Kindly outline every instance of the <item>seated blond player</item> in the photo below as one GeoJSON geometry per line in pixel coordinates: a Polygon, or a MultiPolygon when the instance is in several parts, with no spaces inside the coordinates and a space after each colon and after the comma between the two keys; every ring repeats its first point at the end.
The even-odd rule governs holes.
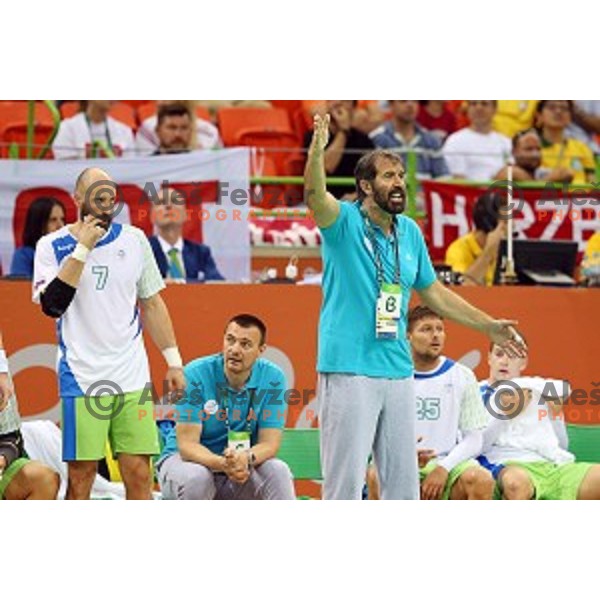
{"type": "MultiPolygon", "coordinates": [[[[494,487],[493,476],[474,459],[482,452],[483,432],[489,421],[489,416],[483,405],[475,375],[470,369],[442,355],[446,335],[443,319],[425,306],[417,306],[408,313],[408,338],[411,345],[415,371],[414,380],[417,409],[416,433],[425,447],[418,449],[421,485],[421,499],[427,500],[442,499],[491,499],[494,487]]],[[[374,469],[370,469],[368,478],[371,498],[376,497],[376,478],[374,469]]]]}
{"type": "Polygon", "coordinates": [[[59,475],[47,466],[29,459],[25,453],[23,439],[20,429],[21,422],[19,416],[13,387],[8,374],[8,365],[0,333],[0,499],[13,499],[17,500],[32,499],[55,499],[59,488],[59,475]]]}
{"type": "Polygon", "coordinates": [[[566,401],[570,393],[568,382],[558,380],[550,380],[538,377],[519,377],[527,364],[525,359],[515,359],[505,356],[502,349],[493,345],[490,354],[493,381],[483,382],[487,387],[483,395],[488,404],[489,413],[496,416],[485,435],[485,450],[481,462],[494,472],[498,482],[494,497],[506,499],[600,499],[600,465],[575,462],[575,458],[567,449],[568,442],[562,412],[562,403],[566,401]]]}

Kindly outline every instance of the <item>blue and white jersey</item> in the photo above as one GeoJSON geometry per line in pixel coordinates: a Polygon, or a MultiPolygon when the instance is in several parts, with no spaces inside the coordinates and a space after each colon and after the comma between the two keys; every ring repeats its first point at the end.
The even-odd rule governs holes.
{"type": "MultiPolygon", "coordinates": [[[[144,346],[138,299],[150,298],[165,287],[146,236],[142,231],[132,226],[113,223],[88,256],[74,299],[57,323],[59,349],[58,372],[61,397],[76,397],[91,393],[98,382],[106,380],[116,383],[125,393],[143,389],[150,379],[148,361],[144,346]]],[[[34,267],[33,301],[39,303],[41,294],[45,288],[57,275],[75,248],[78,240],[71,234],[71,226],[66,226],[41,238],[37,244],[34,267]]]]}
{"type": "Polygon", "coordinates": [[[427,372],[415,371],[414,378],[417,406],[416,437],[423,436],[422,447],[435,450],[436,454],[441,457],[446,456],[469,431],[483,429],[487,426],[489,416],[482,402],[476,377],[470,369],[461,364],[442,356],[436,368],[427,372]]]}

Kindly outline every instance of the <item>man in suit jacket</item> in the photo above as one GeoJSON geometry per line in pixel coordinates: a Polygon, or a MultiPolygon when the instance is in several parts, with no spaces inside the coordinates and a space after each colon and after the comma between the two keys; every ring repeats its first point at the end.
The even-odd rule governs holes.
{"type": "Polygon", "coordinates": [[[175,190],[166,187],[159,194],[159,202],[154,204],[152,210],[152,218],[157,230],[157,236],[151,236],[149,240],[160,271],[165,279],[172,282],[199,282],[213,280],[224,280],[218,269],[208,246],[184,239],[182,235],[183,226],[186,216],[186,210],[181,195],[175,190]]]}

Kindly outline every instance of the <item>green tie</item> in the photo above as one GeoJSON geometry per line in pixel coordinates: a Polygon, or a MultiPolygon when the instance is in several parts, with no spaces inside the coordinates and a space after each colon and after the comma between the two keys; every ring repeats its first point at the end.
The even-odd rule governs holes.
{"type": "Polygon", "coordinates": [[[185,279],[183,268],[179,256],[179,252],[177,248],[172,248],[168,251],[169,261],[169,275],[171,279],[185,279]]]}

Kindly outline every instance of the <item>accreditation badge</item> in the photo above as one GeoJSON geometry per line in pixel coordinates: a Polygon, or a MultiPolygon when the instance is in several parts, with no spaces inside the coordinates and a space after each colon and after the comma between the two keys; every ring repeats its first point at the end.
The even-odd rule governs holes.
{"type": "Polygon", "coordinates": [[[399,335],[399,326],[401,303],[401,289],[399,284],[383,283],[378,298],[376,306],[376,339],[398,339],[399,335]]]}
{"type": "Polygon", "coordinates": [[[248,451],[251,446],[250,433],[246,431],[228,431],[228,447],[230,450],[241,451],[248,451]]]}

